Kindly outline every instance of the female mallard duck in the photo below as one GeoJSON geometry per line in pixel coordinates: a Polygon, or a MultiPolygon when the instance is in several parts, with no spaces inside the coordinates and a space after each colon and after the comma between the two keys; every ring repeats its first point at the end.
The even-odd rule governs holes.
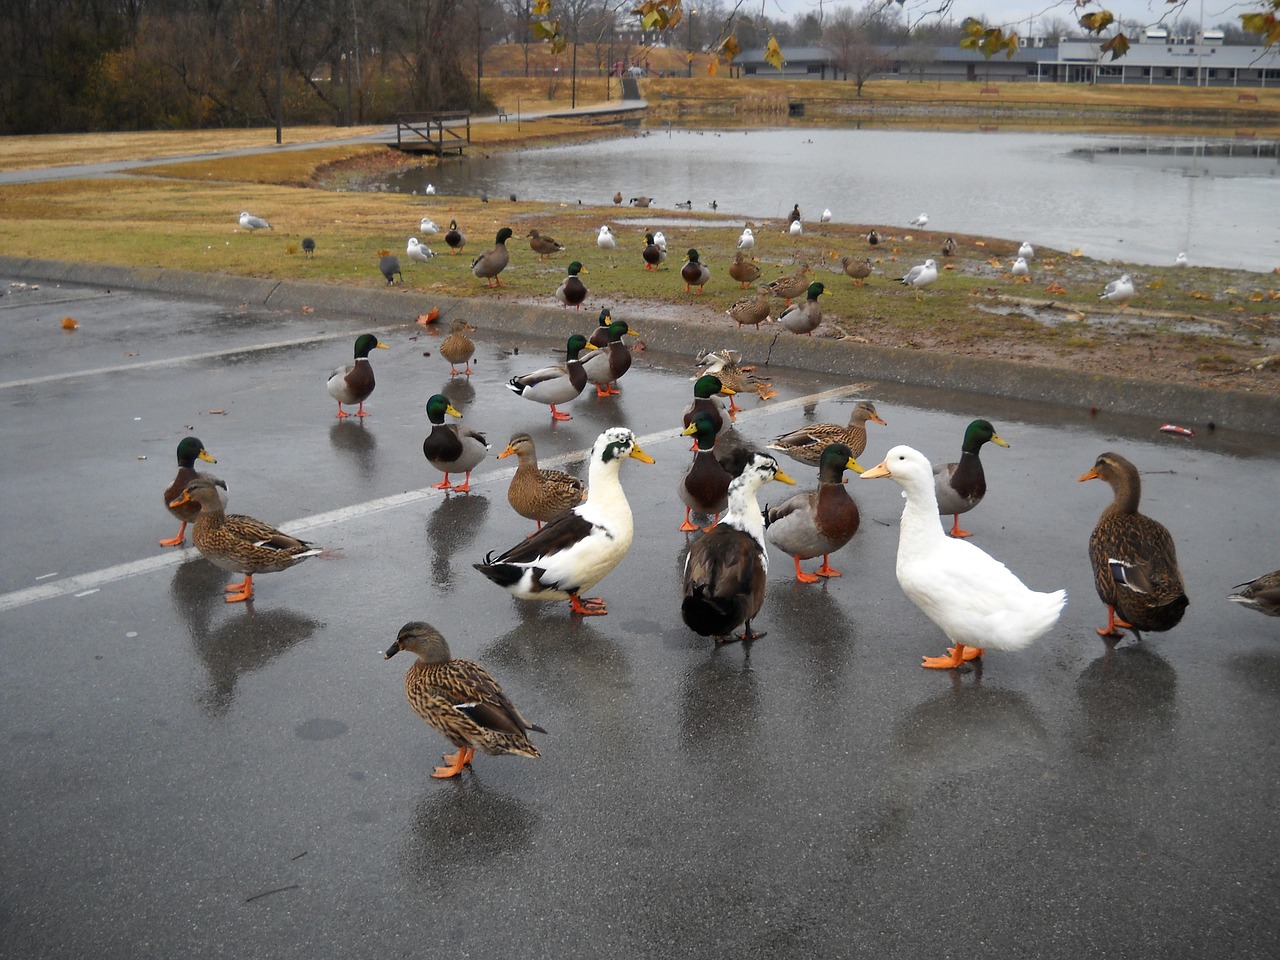
{"type": "Polygon", "coordinates": [[[513,234],[511,228],[503,227],[497,233],[495,239],[495,247],[477,256],[473,261],[471,267],[473,275],[479,279],[485,279],[488,287],[503,286],[498,276],[508,266],[510,258],[505,243],[513,234]]]}
{"type": "Polygon", "coordinates": [[[761,268],[749,259],[744,251],[740,250],[734,254],[734,259],[727,271],[731,278],[740,283],[743,289],[747,288],[758,280],[761,275],[761,268]]]}
{"type": "Polygon", "coordinates": [[[388,349],[387,345],[380,342],[375,335],[365,334],[356,339],[354,347],[354,364],[341,366],[332,371],[327,380],[327,391],[338,403],[337,419],[351,416],[343,411],[343,405],[358,404],[357,418],[369,415],[363,410],[363,402],[368,399],[375,387],[375,377],[368,357],[371,350],[377,348],[388,349]]]}
{"type": "Polygon", "coordinates": [[[1188,603],[1178,563],[1173,538],[1163,525],[1139,512],[1141,486],[1137,468],[1120,454],[1107,452],[1098,457],[1092,469],[1079,478],[1080,482],[1100,478],[1110,485],[1114,494],[1113,502],[1105,508],[1090,537],[1089,552],[1098,596],[1108,608],[1107,627],[1096,631],[1103,638],[1120,638],[1124,634],[1117,628],[1130,628],[1140,640],[1140,631],[1163,632],[1180,623],[1188,603]]]}
{"type": "Polygon", "coordinates": [[[700,412],[682,432],[684,436],[695,435],[694,456],[679,486],[679,495],[686,508],[684,520],[679,529],[685,532],[697,531],[700,527],[691,521],[692,510],[715,517],[711,525],[701,529],[710,531],[726,508],[729,487],[734,477],[721,463],[713,451],[718,430],[709,416],[700,412]]]}
{"type": "Polygon", "coordinates": [[[495,557],[491,552],[476,569],[518,598],[540,600],[569,599],[572,611],[584,615],[605,615],[608,609],[601,598],[583,598],[579,596],[603,578],[623,559],[632,542],[634,530],[631,510],[618,478],[622,461],[631,457],[650,464],[654,462],[638,445],[631,430],[621,427],[613,427],[600,434],[593,447],[589,464],[587,500],[557,516],[534,535],[495,557]]]}
{"type": "Polygon", "coordinates": [[[525,518],[535,520],[538,529],[564,511],[582,502],[586,495],[586,488],[581,480],[562,471],[539,468],[533,439],[526,433],[519,433],[511,437],[506,448],[497,457],[501,459],[513,455],[518,456],[518,466],[511,479],[508,491],[508,500],[515,511],[525,518]]]}
{"type": "Polygon", "coordinates": [[[761,453],[752,453],[741,474],[730,484],[727,513],[710,531],[692,544],[687,555],[683,576],[682,619],[696,634],[715,637],[717,645],[736,640],[749,641],[765,636],[750,627],[763,603],[767,578],[768,558],[764,537],[764,520],[757,499],[759,487],[771,480],[794,484],[772,457],[761,453]],[[740,625],[744,632],[734,638],[730,635],[740,625]]]}
{"type": "Polygon", "coordinates": [[[175,508],[194,501],[200,507],[193,528],[193,542],[199,552],[221,569],[245,575],[243,581],[227,585],[226,603],[252,600],[253,592],[252,577],[256,574],[282,571],[322,551],[306,541],[290,536],[252,517],[224,513],[225,484],[204,474],[187,485],[180,497],[170,504],[175,508]]]}
{"type": "Polygon", "coordinates": [[[810,335],[822,323],[822,309],[817,300],[825,291],[824,283],[814,282],[807,286],[805,302],[789,305],[775,320],[793,333],[810,335]]]}
{"type": "Polygon", "coordinates": [[[949,536],[960,538],[972,536],[971,532],[962,530],[958,523],[959,515],[974,508],[985,497],[986,487],[984,470],[979,456],[981,447],[989,441],[1007,449],[1010,445],[997,435],[993,426],[987,420],[974,420],[966,429],[962,445],[962,453],[959,461],[934,466],[935,489],[940,515],[953,515],[953,525],[949,536]]]}
{"type": "Polygon", "coordinates": [[[578,261],[572,261],[567,268],[567,274],[556,290],[555,294],[557,298],[566,308],[570,306],[580,309],[587,296],[588,290],[585,284],[580,278],[580,274],[586,272],[582,264],[578,261]]]}
{"type": "MultiPolygon", "coordinates": [[[[703,374],[694,381],[693,398],[683,412],[682,421],[684,427],[688,428],[697,416],[702,415],[709,419],[717,435],[725,426],[724,409],[722,402],[714,398],[721,395],[732,397],[734,393],[732,389],[725,387],[720,379],[712,374],[703,374]]],[[[691,449],[697,450],[696,439],[691,449]]]]}
{"type": "Polygon", "coordinates": [[[830,443],[823,450],[819,466],[819,485],[816,490],[797,494],[775,507],[768,507],[765,512],[765,534],[768,541],[793,557],[797,582],[814,583],[821,577],[839,577],[842,573],[829,565],[829,554],[841,548],[853,538],[860,526],[860,513],[844,482],[845,469],[864,472],[849,447],[842,443],[830,443]],[[801,559],[810,559],[820,555],[824,560],[814,574],[802,572],[800,565],[801,559]]]}
{"type": "Polygon", "coordinates": [[[862,473],[862,479],[888,477],[901,485],[907,498],[901,520],[896,566],[897,579],[906,596],[939,627],[954,644],[945,656],[923,658],[922,667],[946,669],[960,667],[964,661],[982,656],[986,647],[1013,651],[1024,648],[1049,631],[1057,621],[1067,598],[1064,589],[1048,593],[1031,591],[1007,567],[970,542],[948,538],[941,524],[930,462],[921,453],[907,446],[894,446],[880,464],[862,473]]]}
{"type": "Polygon", "coordinates": [[[740,298],[724,312],[737,323],[739,330],[745,324],[759,328],[759,324],[765,322],[769,319],[770,307],[769,291],[765,286],[757,287],[757,295],[740,298]]]}
{"type": "Polygon", "coordinates": [[[663,259],[663,254],[659,247],[656,245],[653,233],[645,233],[645,240],[646,244],[642,251],[642,258],[644,262],[646,271],[657,270],[663,259]]]}
{"type": "Polygon", "coordinates": [[[681,277],[685,283],[685,291],[689,292],[691,284],[698,287],[697,294],[702,294],[705,283],[710,279],[710,268],[699,259],[699,252],[692,248],[687,251],[685,264],[681,267],[681,277]]]}
{"type": "Polygon", "coordinates": [[[772,296],[783,298],[789,307],[793,298],[799,297],[808,291],[808,282],[807,277],[811,271],[807,264],[801,263],[798,270],[793,274],[787,275],[776,279],[767,284],[772,296]]]}
{"type": "Polygon", "coordinates": [[[464,373],[469,377],[472,373],[469,362],[475,351],[475,344],[467,334],[476,330],[463,319],[456,319],[451,322],[450,334],[441,342],[439,352],[451,365],[450,375],[455,375],[459,373],[456,369],[456,364],[464,363],[464,373]]]}
{"type": "Polygon", "coordinates": [[[1227,599],[1269,616],[1280,616],[1280,569],[1245,583],[1237,585],[1227,599]]]}
{"type": "Polygon", "coordinates": [[[862,286],[866,278],[870,276],[873,271],[871,259],[863,257],[845,256],[840,260],[843,272],[852,279],[857,286],[862,286]]]}
{"type": "Polygon", "coordinates": [[[417,658],[406,673],[405,690],[407,699],[414,712],[458,748],[458,753],[444,755],[445,766],[435,768],[432,777],[442,779],[458,776],[470,764],[476,749],[491,756],[512,755],[538,759],[541,754],[528,738],[527,731],[546,732],[543,728],[526,721],[495,680],[481,665],[469,660],[452,658],[447,642],[435,628],[423,621],[408,622],[400,629],[396,641],[385,653],[386,660],[403,651],[414,653],[417,658]]]}
{"type": "Polygon", "coordinates": [[[513,377],[506,386],[518,395],[532,401],[548,404],[554,420],[570,420],[572,415],[556,409],[556,405],[567,403],[580,395],[587,382],[587,375],[578,356],[583,349],[595,350],[581,334],[574,334],[568,339],[565,364],[541,368],[529,374],[513,377]]]}
{"type": "Polygon", "coordinates": [[[446,245],[450,248],[451,255],[455,255],[461,251],[466,245],[466,237],[460,230],[456,220],[450,220],[449,228],[444,237],[446,245]]]}
{"type": "Polygon", "coordinates": [[[533,228],[528,232],[527,236],[531,250],[539,256],[540,260],[545,260],[551,254],[564,251],[564,246],[549,236],[543,236],[537,228],[533,228]]]}
{"type": "MultiPolygon", "coordinates": [[[[217,463],[216,459],[206,451],[202,442],[194,436],[187,436],[177,444],[177,473],[173,481],[163,493],[164,502],[169,512],[181,522],[180,530],[175,537],[158,541],[160,546],[183,546],[187,524],[197,519],[199,512],[199,503],[192,501],[177,507],[173,505],[180,497],[189,483],[204,475],[193,469],[196,458],[211,463],[217,463]]],[[[221,501],[224,508],[226,504],[225,486],[218,486],[218,490],[221,494],[221,501]]],[[[217,484],[222,483],[211,477],[217,484]]]]}
{"type": "Polygon", "coordinates": [[[731,392],[729,410],[731,418],[741,409],[734,401],[734,395],[748,391],[757,393],[761,400],[768,400],[777,395],[769,383],[755,375],[754,368],[741,365],[741,353],[735,350],[726,349],[719,351],[700,353],[697,359],[701,374],[711,374],[717,377],[724,387],[728,387],[731,392]]]}
{"type": "Polygon", "coordinates": [[[444,417],[448,415],[461,419],[462,415],[443,395],[435,394],[426,402],[426,411],[433,428],[423,443],[424,456],[432,466],[444,473],[443,481],[431,486],[435,489],[469,492],[469,473],[486,457],[489,447],[484,434],[444,422],[444,417]],[[449,477],[450,472],[466,472],[463,484],[450,484],[449,477]]]}
{"type": "Polygon", "coordinates": [[[871,421],[888,426],[878,415],[873,403],[864,400],[857,403],[851,413],[847,426],[843,427],[833,423],[820,423],[801,428],[776,438],[767,445],[767,449],[777,450],[799,462],[815,466],[819,466],[824,451],[829,444],[838,443],[846,445],[855,458],[863,453],[867,444],[866,422],[871,421]]]}
{"type": "Polygon", "coordinates": [[[607,346],[588,356],[583,362],[583,367],[587,375],[588,380],[596,385],[598,397],[618,395],[617,381],[628,372],[632,364],[632,356],[630,350],[622,340],[623,335],[638,336],[637,332],[631,328],[627,321],[611,321],[607,329],[607,346]]]}

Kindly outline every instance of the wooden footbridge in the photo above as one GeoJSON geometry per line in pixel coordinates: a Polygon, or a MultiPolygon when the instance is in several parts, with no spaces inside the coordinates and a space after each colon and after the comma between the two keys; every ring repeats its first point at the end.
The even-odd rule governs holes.
{"type": "Polygon", "coordinates": [[[437,156],[442,156],[455,154],[461,156],[471,140],[471,111],[432,112],[397,115],[395,148],[410,153],[431,153],[437,156]]]}

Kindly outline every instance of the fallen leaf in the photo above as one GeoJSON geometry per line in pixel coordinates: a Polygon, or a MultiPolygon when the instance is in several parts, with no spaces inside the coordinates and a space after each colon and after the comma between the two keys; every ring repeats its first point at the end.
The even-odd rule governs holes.
{"type": "Polygon", "coordinates": [[[208,411],[210,414],[217,415],[226,415],[227,411],[221,407],[217,409],[212,409],[208,411]]]}
{"type": "Polygon", "coordinates": [[[307,305],[303,305],[300,309],[301,312],[305,314],[311,314],[315,312],[315,309],[312,307],[307,305]]]}
{"type": "Polygon", "coordinates": [[[70,331],[78,328],[79,324],[74,318],[67,316],[61,322],[62,329],[70,331]]]}

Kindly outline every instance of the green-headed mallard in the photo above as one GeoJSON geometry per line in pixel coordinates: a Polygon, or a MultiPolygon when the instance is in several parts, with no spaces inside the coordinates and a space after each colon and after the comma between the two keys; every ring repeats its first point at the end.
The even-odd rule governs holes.
{"type": "Polygon", "coordinates": [[[755,375],[754,368],[741,365],[741,353],[731,349],[717,351],[701,351],[696,361],[700,369],[700,374],[710,374],[716,376],[721,382],[723,387],[728,387],[731,392],[729,410],[731,419],[740,409],[734,401],[734,395],[746,392],[755,392],[761,400],[767,400],[777,396],[768,382],[755,375]]]}
{"type": "Polygon", "coordinates": [[[444,237],[446,245],[450,248],[451,255],[455,255],[461,251],[466,245],[466,238],[463,232],[459,228],[456,220],[451,220],[444,237]]]}
{"type": "Polygon", "coordinates": [[[822,323],[822,309],[817,300],[825,291],[825,286],[820,282],[814,282],[807,285],[805,302],[790,305],[779,314],[775,321],[793,333],[810,335],[822,323]]]}
{"type": "Polygon", "coordinates": [[[642,251],[642,258],[644,262],[646,271],[657,270],[665,256],[656,244],[653,233],[645,233],[645,246],[642,251]]]}
{"type": "Polygon", "coordinates": [[[475,344],[468,335],[469,332],[475,332],[475,328],[462,319],[456,319],[451,322],[450,333],[441,343],[439,350],[440,354],[451,363],[451,376],[460,373],[456,369],[456,364],[464,363],[464,374],[470,376],[472,372],[469,362],[475,351],[475,344]]]}
{"type": "MultiPolygon", "coordinates": [[[[196,458],[212,464],[218,461],[205,449],[202,441],[193,436],[187,436],[179,442],[176,449],[178,468],[174,481],[163,492],[164,502],[169,512],[181,522],[180,530],[175,537],[158,541],[160,546],[182,546],[185,541],[185,531],[188,524],[195,521],[199,514],[199,504],[192,500],[177,506],[173,505],[181,496],[188,484],[200,477],[209,475],[201,474],[194,469],[196,458]]],[[[223,508],[226,504],[225,486],[219,486],[223,508]]]]}
{"type": "Polygon", "coordinates": [[[556,517],[535,534],[500,555],[489,554],[475,568],[517,598],[539,600],[568,599],[574,612],[585,615],[603,615],[608,613],[603,599],[579,596],[604,577],[625,557],[634,536],[632,513],[619,479],[620,464],[629,457],[649,464],[654,462],[638,445],[631,430],[616,426],[603,432],[594,443],[589,463],[587,500],[556,517]]]}
{"type": "Polygon", "coordinates": [[[1188,603],[1172,536],[1163,525],[1139,512],[1141,486],[1138,471],[1132,463],[1117,453],[1107,452],[1099,456],[1091,469],[1080,477],[1080,482],[1100,478],[1111,485],[1114,500],[1103,511],[1089,539],[1089,551],[1097,594],[1108,609],[1107,627],[1096,631],[1101,636],[1114,639],[1124,636],[1118,628],[1130,628],[1141,639],[1140,631],[1162,632],[1171,629],[1181,621],[1188,603]]]}
{"type": "Polygon", "coordinates": [[[776,438],[767,445],[767,449],[779,451],[799,462],[815,466],[820,463],[824,449],[831,443],[841,443],[847,446],[855,458],[863,453],[867,444],[866,422],[872,421],[882,425],[887,425],[878,415],[873,402],[862,400],[854,406],[846,426],[830,423],[819,423],[800,428],[776,438]]]}
{"type": "Polygon", "coordinates": [[[531,250],[539,256],[540,260],[545,260],[551,254],[564,251],[565,247],[554,239],[548,236],[543,236],[537,228],[531,228],[527,235],[531,250]]]}
{"type": "Polygon", "coordinates": [[[740,250],[734,254],[734,259],[727,271],[731,278],[740,283],[743,289],[747,288],[758,280],[761,275],[761,268],[749,259],[744,251],[740,250]]]}
{"type": "Polygon", "coordinates": [[[873,265],[870,259],[865,257],[845,256],[840,260],[843,272],[853,280],[857,286],[862,286],[866,278],[870,276],[873,271],[873,265]]]}
{"type": "Polygon", "coordinates": [[[485,279],[488,287],[503,286],[498,275],[508,266],[510,259],[505,241],[513,235],[511,228],[503,227],[497,233],[495,239],[495,247],[477,256],[473,261],[471,267],[473,275],[479,279],[485,279]]]}
{"type": "Polygon", "coordinates": [[[570,306],[580,309],[588,294],[588,289],[579,275],[587,271],[579,261],[572,261],[567,268],[567,274],[558,287],[555,292],[556,297],[566,308],[570,306]]]}
{"type": "Polygon", "coordinates": [[[356,339],[354,347],[354,363],[336,368],[327,377],[327,391],[338,403],[337,419],[351,416],[343,411],[343,405],[358,404],[357,418],[369,415],[363,410],[363,402],[368,399],[375,387],[375,379],[369,358],[370,351],[377,348],[388,349],[374,334],[364,334],[356,339]]]}
{"type": "Polygon", "coordinates": [[[1236,585],[1232,594],[1228,595],[1227,599],[1268,616],[1280,616],[1280,569],[1259,577],[1249,582],[1236,585]]]}
{"type": "Polygon", "coordinates": [[[783,298],[789,307],[793,298],[799,297],[807,292],[809,283],[807,279],[811,271],[807,263],[801,263],[796,272],[776,279],[766,284],[772,296],[783,298]]]}
{"type": "Polygon", "coordinates": [[[795,495],[777,506],[765,509],[765,534],[768,541],[793,557],[797,582],[816,583],[819,577],[839,577],[842,573],[829,565],[829,554],[841,548],[853,538],[860,526],[860,514],[844,483],[845,469],[863,472],[850,448],[842,443],[830,443],[823,449],[819,466],[819,484],[817,489],[795,495]],[[813,575],[801,571],[800,562],[821,555],[824,561],[813,575]]]}
{"type": "Polygon", "coordinates": [[[733,640],[750,641],[766,635],[754,631],[751,626],[763,603],[767,578],[768,558],[764,537],[764,520],[757,498],[759,487],[771,480],[794,483],[779,467],[772,456],[753,452],[741,473],[730,485],[727,511],[714,528],[690,546],[683,573],[682,619],[696,634],[715,637],[717,645],[733,640]],[[730,636],[739,625],[744,628],[742,635],[730,636]]]}
{"type": "Polygon", "coordinates": [[[432,466],[444,473],[443,481],[432,485],[433,489],[452,490],[469,493],[469,474],[487,455],[489,447],[484,434],[453,424],[443,422],[446,415],[461,419],[462,415],[443,395],[437,394],[429,398],[425,408],[433,428],[423,443],[424,456],[432,466]],[[450,472],[465,472],[464,483],[450,485],[449,478],[450,472]]]}
{"type": "Polygon", "coordinates": [[[306,541],[290,536],[252,517],[225,513],[223,502],[225,485],[206,475],[191,481],[171,506],[178,507],[192,501],[199,504],[199,513],[193,525],[193,542],[199,552],[221,569],[244,575],[244,581],[226,586],[226,603],[246,601],[253,597],[252,577],[257,574],[282,571],[323,551],[306,541]]]}
{"type": "Polygon", "coordinates": [[[638,336],[637,332],[625,321],[618,320],[610,323],[607,329],[607,346],[588,356],[582,363],[589,381],[596,385],[598,397],[618,395],[617,382],[632,366],[632,358],[630,350],[622,339],[623,335],[638,336]]]}
{"type": "Polygon", "coordinates": [[[737,323],[739,330],[745,324],[758,328],[760,324],[768,320],[770,311],[770,298],[768,289],[763,286],[757,288],[757,295],[744,297],[733,303],[724,313],[737,323]]]}
{"type": "Polygon", "coordinates": [[[922,658],[923,668],[954,668],[983,655],[985,648],[1016,650],[1025,648],[1056,625],[1067,597],[1064,590],[1045,593],[1030,590],[1008,568],[972,543],[947,537],[941,522],[930,463],[918,450],[900,445],[890,449],[884,461],[861,474],[862,479],[889,477],[902,487],[907,499],[901,519],[896,565],[897,579],[906,596],[940,628],[953,643],[946,656],[922,658]]]}
{"type": "Polygon", "coordinates": [[[685,283],[685,291],[689,292],[691,284],[698,287],[697,294],[702,294],[705,283],[710,279],[710,268],[699,259],[699,252],[691,247],[686,253],[686,261],[681,269],[681,277],[685,283]]]}
{"type": "Polygon", "coordinates": [[[684,436],[695,436],[694,456],[678,488],[679,495],[686,508],[684,520],[679,529],[685,532],[697,531],[700,527],[691,521],[692,510],[714,517],[712,524],[702,529],[710,531],[726,508],[729,487],[734,477],[722,464],[713,450],[718,430],[711,418],[704,413],[698,413],[682,432],[684,436]]]}
{"type": "Polygon", "coordinates": [[[585,484],[579,479],[561,471],[539,468],[533,439],[526,432],[513,435],[507,446],[497,457],[504,458],[515,454],[518,458],[518,466],[511,479],[508,489],[508,500],[513,509],[523,517],[535,520],[538,529],[564,511],[582,502],[587,494],[585,484]]]}
{"type": "Polygon", "coordinates": [[[458,776],[470,763],[476,750],[492,756],[509,755],[538,758],[540,751],[528,740],[527,731],[546,732],[543,728],[526,720],[502,690],[496,680],[480,665],[470,660],[452,657],[447,642],[435,628],[425,622],[413,621],[401,627],[395,642],[385,653],[386,660],[403,650],[418,655],[405,677],[405,695],[414,712],[458,748],[458,753],[443,756],[447,766],[436,767],[431,776],[442,779],[458,776]]]}
{"type": "Polygon", "coordinates": [[[933,469],[935,477],[935,493],[940,515],[953,515],[953,526],[949,535],[958,538],[970,537],[973,533],[960,529],[958,521],[959,515],[973,509],[984,497],[986,490],[985,475],[980,457],[980,448],[989,441],[1007,449],[1010,445],[997,435],[992,424],[985,420],[974,420],[967,426],[964,436],[960,461],[935,465],[933,469]]]}
{"type": "Polygon", "coordinates": [[[567,403],[580,395],[587,382],[587,376],[579,356],[583,349],[595,350],[581,334],[574,334],[568,339],[565,364],[540,368],[529,374],[513,377],[506,386],[518,395],[532,401],[548,404],[554,420],[570,420],[572,415],[556,409],[556,405],[567,403]]]}

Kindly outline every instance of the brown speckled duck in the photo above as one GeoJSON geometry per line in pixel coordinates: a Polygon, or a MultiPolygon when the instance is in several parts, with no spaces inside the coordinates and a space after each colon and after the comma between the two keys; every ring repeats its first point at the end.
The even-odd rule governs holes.
{"type": "Polygon", "coordinates": [[[450,376],[460,373],[455,369],[458,363],[464,364],[464,370],[460,372],[470,377],[472,371],[469,362],[475,351],[475,344],[468,336],[468,332],[474,332],[475,328],[462,319],[456,319],[451,322],[450,333],[441,343],[439,350],[442,357],[450,362],[450,376]]]}
{"type": "Polygon", "coordinates": [[[767,400],[776,396],[776,392],[772,390],[770,383],[755,375],[754,368],[741,365],[741,353],[731,349],[717,351],[701,351],[696,362],[701,369],[700,374],[712,374],[720,380],[723,387],[728,387],[731,392],[729,410],[731,418],[741,409],[734,401],[734,395],[746,392],[755,392],[761,400],[767,400]]]}
{"type": "Polygon", "coordinates": [[[534,441],[526,432],[513,435],[507,446],[497,457],[504,458],[513,455],[518,456],[518,466],[511,479],[508,489],[508,500],[513,509],[522,516],[535,521],[538,529],[562,512],[582,502],[586,496],[586,485],[579,479],[561,471],[539,468],[534,441]]]}
{"type": "Polygon", "coordinates": [[[887,425],[878,415],[873,403],[864,400],[857,403],[851,413],[846,427],[831,423],[819,423],[804,427],[778,437],[767,445],[767,449],[779,451],[799,462],[815,466],[819,465],[825,448],[831,443],[841,443],[848,447],[855,458],[863,453],[867,444],[866,422],[872,421],[882,425],[887,425]]]}
{"type": "Polygon", "coordinates": [[[761,268],[748,257],[743,251],[739,250],[734,256],[734,260],[727,270],[731,278],[740,283],[743,289],[747,288],[758,280],[761,275],[761,268]]]}
{"type": "Polygon", "coordinates": [[[739,330],[744,325],[748,325],[758,328],[760,324],[768,320],[770,311],[770,295],[767,287],[759,286],[756,295],[740,298],[724,312],[737,323],[739,330]]]}
{"type": "Polygon", "coordinates": [[[852,279],[857,286],[862,286],[866,278],[870,276],[873,271],[873,266],[871,260],[865,257],[845,256],[840,260],[843,272],[852,279]]]}
{"type": "MultiPolygon", "coordinates": [[[[202,442],[194,436],[187,436],[177,444],[177,473],[173,481],[163,493],[164,502],[169,512],[182,523],[176,537],[159,540],[159,546],[180,546],[184,545],[186,526],[197,519],[200,510],[198,502],[190,501],[178,506],[173,505],[181,496],[188,484],[202,476],[208,476],[218,484],[222,484],[210,475],[200,473],[193,468],[196,458],[211,463],[217,463],[216,459],[206,451],[202,442]]],[[[224,509],[226,504],[226,494],[225,485],[217,486],[224,509]]]]}
{"type": "Polygon", "coordinates": [[[1268,616],[1280,616],[1280,569],[1236,586],[1233,593],[1228,595],[1227,599],[1268,616]]]}
{"type": "Polygon", "coordinates": [[[532,228],[527,235],[530,247],[533,252],[539,255],[539,259],[545,261],[548,256],[554,253],[564,251],[564,246],[554,239],[548,236],[543,236],[537,228],[532,228]]]}
{"type": "Polygon", "coordinates": [[[797,494],[777,506],[765,509],[765,534],[768,541],[794,558],[796,581],[813,584],[820,578],[840,577],[842,573],[829,565],[829,554],[846,545],[856,533],[860,524],[860,513],[844,482],[845,469],[863,472],[849,447],[842,443],[830,443],[823,449],[819,466],[819,484],[816,490],[797,494]],[[821,566],[812,574],[802,571],[799,561],[820,555],[824,558],[821,566]]]}
{"type": "Polygon", "coordinates": [[[767,284],[772,296],[783,298],[789,306],[793,299],[805,294],[808,289],[809,282],[807,278],[811,272],[808,264],[801,263],[795,273],[778,278],[767,284]]]}

